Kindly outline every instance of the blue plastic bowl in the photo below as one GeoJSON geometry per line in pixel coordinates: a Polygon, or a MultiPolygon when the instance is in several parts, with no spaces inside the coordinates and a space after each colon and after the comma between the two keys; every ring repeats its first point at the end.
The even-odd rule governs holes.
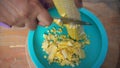
{"type": "MultiPolygon", "coordinates": [[[[89,44],[91,45],[86,46],[84,49],[86,54],[86,58],[80,61],[82,62],[80,63],[79,66],[74,67],[76,68],[99,68],[102,64],[103,63],[107,53],[108,47],[108,40],[106,32],[102,24],[98,18],[92,13],[88,10],[84,8],[80,8],[82,9],[79,9],[80,15],[81,13],[82,20],[90,23],[94,25],[90,26],[83,26],[86,33],[89,37],[91,43],[89,44]]],[[[36,67],[37,68],[72,68],[69,66],[61,66],[58,64],[57,63],[49,64],[47,60],[43,58],[44,54],[45,54],[42,50],[41,45],[43,41],[43,33],[47,30],[46,28],[42,26],[38,26],[36,30],[32,31],[32,30],[29,31],[28,38],[28,51],[31,58],[36,67]]],[[[60,17],[56,9],[54,8],[53,8],[49,10],[49,13],[52,15],[50,16],[56,17],[60,17]]],[[[50,27],[54,26],[54,24],[53,24],[48,27],[50,27]]]]}

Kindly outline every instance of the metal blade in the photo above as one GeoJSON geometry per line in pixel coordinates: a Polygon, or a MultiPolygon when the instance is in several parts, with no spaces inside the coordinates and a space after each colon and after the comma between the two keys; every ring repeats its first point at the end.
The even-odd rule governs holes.
{"type": "Polygon", "coordinates": [[[87,25],[93,25],[90,23],[78,20],[71,19],[69,18],[62,17],[60,18],[56,18],[59,19],[62,21],[63,21],[64,24],[69,24],[70,23],[74,24],[87,25]]]}

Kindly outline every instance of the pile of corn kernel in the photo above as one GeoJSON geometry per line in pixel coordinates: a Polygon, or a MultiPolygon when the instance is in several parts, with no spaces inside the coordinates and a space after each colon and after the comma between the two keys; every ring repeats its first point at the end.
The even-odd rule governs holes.
{"type": "Polygon", "coordinates": [[[85,57],[85,53],[83,49],[83,48],[85,45],[86,44],[90,44],[89,40],[88,40],[86,35],[85,34],[82,38],[82,40],[84,40],[83,42],[72,40],[74,39],[71,39],[69,35],[63,34],[62,33],[63,31],[61,26],[59,29],[56,29],[54,26],[53,28],[47,31],[47,35],[45,32],[44,36],[43,34],[44,40],[42,44],[43,51],[45,51],[48,55],[49,56],[45,55],[44,58],[46,58],[49,62],[50,63],[56,62],[58,63],[62,66],[66,66],[64,65],[75,67],[73,66],[79,65],[80,61],[80,59],[84,59],[85,57]]]}

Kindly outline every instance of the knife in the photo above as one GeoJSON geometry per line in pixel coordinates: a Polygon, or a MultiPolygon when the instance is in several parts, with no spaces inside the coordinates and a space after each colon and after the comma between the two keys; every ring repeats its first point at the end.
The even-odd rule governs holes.
{"type": "Polygon", "coordinates": [[[57,19],[61,19],[59,20],[63,21],[64,24],[71,24],[69,23],[74,24],[87,25],[93,25],[91,23],[82,21],[80,20],[76,20],[69,18],[62,17],[60,18],[54,18],[57,19]]]}

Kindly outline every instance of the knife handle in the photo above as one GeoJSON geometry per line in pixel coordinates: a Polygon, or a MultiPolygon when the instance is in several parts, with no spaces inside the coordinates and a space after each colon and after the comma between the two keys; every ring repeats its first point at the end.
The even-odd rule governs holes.
{"type": "Polygon", "coordinates": [[[0,25],[1,27],[10,28],[10,26],[2,22],[0,22],[0,25]]]}

